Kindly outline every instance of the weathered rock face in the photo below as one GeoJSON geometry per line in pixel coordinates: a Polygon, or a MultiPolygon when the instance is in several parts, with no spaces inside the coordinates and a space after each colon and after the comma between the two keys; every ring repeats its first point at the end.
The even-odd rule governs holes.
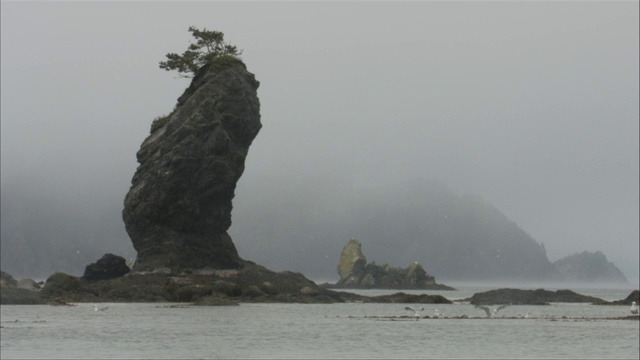
{"type": "Polygon", "coordinates": [[[127,231],[138,253],[134,268],[137,272],[159,269],[179,270],[210,268],[214,269],[241,268],[243,263],[227,231],[231,224],[232,201],[236,184],[243,172],[248,149],[261,127],[257,90],[259,83],[240,60],[224,58],[200,69],[190,86],[178,100],[175,110],[166,117],[156,119],[152,125],[151,133],[143,143],[137,154],[139,165],[124,203],[123,217],[127,231]]]}
{"type": "Polygon", "coordinates": [[[63,296],[68,293],[78,291],[83,288],[80,279],[71,275],[66,274],[61,272],[58,272],[53,274],[47,278],[44,288],[41,292],[43,296],[52,298],[57,297],[63,296]]]}
{"type": "Polygon", "coordinates": [[[376,288],[399,289],[453,289],[448,286],[436,283],[434,277],[428,274],[417,261],[413,263],[405,269],[398,267],[394,267],[387,265],[377,265],[374,263],[367,264],[367,261],[361,250],[361,243],[355,239],[351,239],[343,249],[338,267],[338,271],[340,278],[334,287],[345,288],[376,288]]]}
{"type": "Polygon", "coordinates": [[[353,276],[362,272],[367,262],[366,258],[363,254],[361,248],[361,243],[355,239],[351,239],[343,249],[338,267],[338,272],[340,276],[340,279],[346,282],[351,282],[355,280],[353,276]],[[348,279],[351,275],[352,279],[348,279]]]}
{"type": "Polygon", "coordinates": [[[95,263],[86,266],[84,274],[82,278],[86,280],[107,280],[123,276],[129,272],[130,270],[126,263],[125,259],[123,257],[111,254],[105,254],[95,263]]]}

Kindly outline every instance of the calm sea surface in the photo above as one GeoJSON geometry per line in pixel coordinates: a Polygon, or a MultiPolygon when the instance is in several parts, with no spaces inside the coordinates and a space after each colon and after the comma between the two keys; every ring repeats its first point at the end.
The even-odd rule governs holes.
{"type": "MultiPolygon", "coordinates": [[[[71,306],[1,305],[0,358],[83,358],[180,358],[394,358],[513,358],[636,359],[640,357],[640,321],[605,319],[630,315],[628,306],[605,306],[559,303],[548,306],[510,306],[500,312],[498,318],[487,319],[483,313],[467,303],[444,305],[424,304],[423,315],[433,316],[436,308],[445,318],[411,319],[404,307],[411,304],[245,304],[223,307],[201,307],[171,304],[141,304],[101,303],[100,307],[109,306],[105,311],[94,311],[92,304],[81,303],[71,306]],[[468,319],[450,318],[467,314],[468,319]],[[528,312],[528,318],[519,318],[528,312]]],[[[571,289],[581,294],[594,296],[607,300],[618,300],[627,297],[633,289],[571,289]]],[[[457,292],[404,291],[408,293],[440,294],[451,300],[463,299],[490,288],[461,287],[457,292]]],[[[368,295],[390,294],[396,291],[356,291],[368,295]]]]}

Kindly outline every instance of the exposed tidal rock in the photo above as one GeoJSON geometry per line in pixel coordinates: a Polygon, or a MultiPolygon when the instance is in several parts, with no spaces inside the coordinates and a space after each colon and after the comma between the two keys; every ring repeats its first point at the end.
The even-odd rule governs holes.
{"type": "Polygon", "coordinates": [[[175,272],[186,269],[235,269],[243,267],[243,263],[227,231],[231,224],[232,201],[237,181],[242,174],[249,147],[261,128],[257,90],[259,83],[240,60],[224,57],[200,69],[189,87],[179,99],[175,109],[172,113],[153,122],[150,135],[143,142],[137,154],[139,165],[133,178],[131,187],[124,201],[123,220],[138,255],[133,271],[149,271],[162,268],[175,272]]]}
{"type": "Polygon", "coordinates": [[[105,254],[95,263],[86,266],[84,274],[82,278],[86,280],[107,280],[123,276],[130,271],[129,267],[126,265],[126,261],[123,257],[111,254],[105,254]]]}
{"type": "Polygon", "coordinates": [[[429,289],[452,290],[454,289],[442,284],[437,284],[434,277],[427,274],[421,265],[416,261],[406,268],[394,267],[387,265],[378,265],[374,263],[368,263],[361,249],[361,243],[355,239],[351,239],[343,249],[338,267],[339,281],[333,286],[328,287],[345,288],[375,288],[398,289],[429,289]]]}
{"type": "Polygon", "coordinates": [[[625,299],[617,300],[612,302],[613,305],[631,305],[633,301],[637,304],[640,304],[640,291],[638,290],[633,290],[625,299]]]}
{"type": "Polygon", "coordinates": [[[523,305],[548,305],[552,302],[579,303],[591,303],[597,305],[609,304],[607,301],[594,297],[579,294],[569,290],[563,290],[551,291],[542,289],[528,290],[504,288],[475,294],[470,299],[464,299],[474,305],[491,305],[500,304],[523,305]]]}
{"type": "Polygon", "coordinates": [[[452,304],[453,302],[440,295],[416,294],[407,294],[400,292],[395,294],[374,296],[373,301],[387,302],[394,303],[409,303],[432,304],[452,304]]]}

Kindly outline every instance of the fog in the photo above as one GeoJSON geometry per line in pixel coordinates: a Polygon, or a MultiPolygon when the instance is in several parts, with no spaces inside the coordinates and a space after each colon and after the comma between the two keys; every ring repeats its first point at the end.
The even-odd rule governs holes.
{"type": "MultiPolygon", "coordinates": [[[[267,2],[1,2],[1,175],[3,218],[9,216],[8,196],[20,205],[21,194],[44,197],[82,221],[105,207],[112,209],[114,231],[100,241],[102,252],[83,260],[94,261],[105,251],[132,252],[119,213],[137,164],[135,155],[156,117],[169,113],[190,81],[157,67],[167,52],[183,52],[190,40],[189,25],[223,32],[226,40],[243,49],[242,60],[261,83],[259,91],[263,127],[250,149],[245,171],[236,188],[235,206],[252,207],[249,190],[274,181],[313,193],[317,184],[338,183],[348,188],[374,187],[416,178],[434,178],[457,192],[479,194],[546,247],[550,261],[581,251],[602,251],[635,285],[639,270],[639,2],[267,2]]],[[[234,215],[230,234],[243,226],[243,218],[234,215]]],[[[42,247],[49,248],[56,239],[42,234],[42,247]]],[[[74,227],[74,223],[57,220],[60,227],[74,227]]],[[[243,248],[251,248],[241,239],[233,238],[243,248]]],[[[283,191],[282,197],[296,196],[283,191]]]]}

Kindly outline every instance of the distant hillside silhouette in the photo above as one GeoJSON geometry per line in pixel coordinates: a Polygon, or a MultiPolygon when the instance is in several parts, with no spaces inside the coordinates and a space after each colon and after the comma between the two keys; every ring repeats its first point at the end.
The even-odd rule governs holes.
{"type": "Polygon", "coordinates": [[[578,253],[565,257],[554,262],[555,267],[559,272],[562,279],[566,281],[579,282],[611,282],[624,283],[628,282],[625,276],[613,263],[608,261],[605,255],[601,251],[591,252],[583,251],[585,252],[578,253]]]}
{"type": "Polygon", "coordinates": [[[493,206],[479,197],[471,195],[457,195],[438,182],[427,180],[414,180],[397,185],[354,191],[337,184],[306,184],[297,189],[279,189],[275,180],[259,190],[250,189],[251,207],[237,206],[233,218],[243,220],[232,227],[233,237],[243,257],[273,266],[307,272],[312,276],[336,278],[336,266],[341,249],[349,238],[356,238],[361,241],[369,259],[378,263],[403,264],[418,260],[428,272],[440,279],[471,280],[551,280],[557,278],[558,273],[547,257],[544,245],[537,242],[493,206]],[[313,188],[312,193],[303,189],[313,188]]]}
{"type": "MultiPolygon", "coordinates": [[[[553,263],[549,261],[543,244],[535,240],[492,205],[478,196],[457,194],[436,181],[416,180],[394,185],[367,189],[350,188],[349,184],[312,178],[299,180],[297,188],[285,186],[277,177],[239,187],[234,204],[230,233],[241,257],[275,270],[288,270],[300,272],[311,278],[333,282],[338,279],[337,268],[341,251],[348,240],[354,238],[360,240],[369,260],[381,264],[401,265],[419,261],[427,272],[441,281],[560,280],[625,282],[624,275],[600,253],[590,256],[577,254],[553,263]]],[[[2,192],[1,261],[3,270],[20,277],[45,277],[56,271],[81,275],[85,267],[105,253],[112,253],[127,258],[136,257],[120,216],[122,200],[114,197],[107,204],[100,201],[84,201],[46,192],[47,187],[27,187],[17,182],[3,185],[2,192]]]]}

